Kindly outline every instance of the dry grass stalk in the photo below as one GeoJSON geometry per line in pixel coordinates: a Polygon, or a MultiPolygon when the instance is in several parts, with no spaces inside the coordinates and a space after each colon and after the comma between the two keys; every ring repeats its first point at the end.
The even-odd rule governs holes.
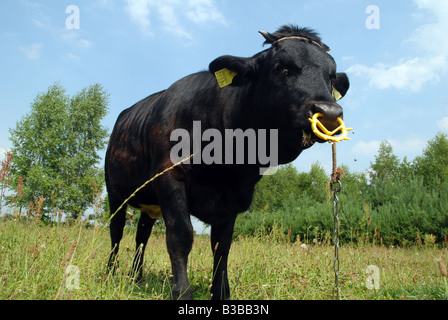
{"type": "Polygon", "coordinates": [[[448,277],[448,272],[444,262],[441,259],[437,261],[438,263],[439,268],[440,272],[443,277],[448,277]]]}
{"type": "Polygon", "coordinates": [[[65,258],[65,264],[68,264],[72,258],[73,255],[77,245],[77,241],[73,241],[71,244],[71,245],[68,252],[67,253],[66,257],[65,258]]]}

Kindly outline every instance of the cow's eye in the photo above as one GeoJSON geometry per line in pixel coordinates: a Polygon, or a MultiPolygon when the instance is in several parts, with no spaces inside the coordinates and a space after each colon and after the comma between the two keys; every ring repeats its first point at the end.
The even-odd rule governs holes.
{"type": "Polygon", "coordinates": [[[285,70],[287,70],[284,66],[280,64],[276,64],[273,70],[274,75],[275,74],[279,74],[283,72],[285,70]]]}
{"type": "Polygon", "coordinates": [[[282,77],[286,77],[291,74],[291,69],[288,68],[281,64],[276,64],[273,71],[274,74],[282,77]]]}

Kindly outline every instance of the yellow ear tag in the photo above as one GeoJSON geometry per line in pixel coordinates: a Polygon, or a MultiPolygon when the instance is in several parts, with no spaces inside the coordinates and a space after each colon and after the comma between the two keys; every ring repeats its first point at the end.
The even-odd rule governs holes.
{"type": "Polygon", "coordinates": [[[332,95],[335,100],[337,101],[341,99],[342,97],[342,96],[339,91],[338,91],[333,87],[332,95]]]}
{"type": "Polygon", "coordinates": [[[354,130],[351,128],[346,128],[344,121],[340,118],[337,119],[339,126],[334,131],[330,131],[320,122],[318,118],[325,116],[321,113],[316,113],[313,117],[308,120],[311,122],[313,132],[320,138],[327,141],[336,142],[340,142],[344,140],[351,140],[347,136],[348,131],[354,130]],[[338,136],[334,136],[334,135],[341,130],[341,134],[338,136]]]}
{"type": "Polygon", "coordinates": [[[226,68],[220,70],[215,72],[215,76],[218,82],[218,85],[222,88],[231,84],[233,80],[233,79],[237,74],[237,72],[232,71],[226,68]]]}

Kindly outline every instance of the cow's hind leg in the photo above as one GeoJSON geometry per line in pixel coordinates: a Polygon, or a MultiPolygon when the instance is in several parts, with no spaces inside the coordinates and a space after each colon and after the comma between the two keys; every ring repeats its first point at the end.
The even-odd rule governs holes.
{"type": "Polygon", "coordinates": [[[232,240],[232,237],[236,215],[221,224],[217,225],[212,225],[211,232],[211,244],[214,257],[214,261],[213,270],[214,274],[211,292],[211,298],[214,300],[222,300],[230,298],[230,292],[228,278],[227,266],[228,256],[232,240]]]}
{"type": "Polygon", "coordinates": [[[193,242],[193,228],[189,217],[183,216],[176,217],[169,215],[171,216],[165,220],[166,230],[166,240],[168,252],[170,256],[173,275],[173,279],[172,296],[173,300],[192,300],[192,290],[189,284],[187,270],[188,256],[191,250],[193,242]]]}
{"type": "Polygon", "coordinates": [[[127,206],[125,204],[119,211],[118,209],[122,203],[119,199],[110,194],[109,195],[109,199],[110,213],[112,217],[110,224],[111,250],[108,265],[108,272],[113,271],[118,267],[118,263],[117,256],[118,258],[119,245],[123,235],[123,231],[125,224],[126,210],[127,206]]]}
{"type": "Polygon", "coordinates": [[[136,249],[133,264],[133,271],[136,281],[142,281],[142,267],[144,258],[144,254],[146,246],[154,224],[155,223],[155,219],[150,218],[148,214],[142,211],[140,217],[138,224],[136,238],[136,249]]]}
{"type": "Polygon", "coordinates": [[[190,218],[190,214],[188,209],[185,191],[183,184],[176,181],[160,179],[159,190],[163,190],[158,196],[160,200],[164,222],[166,227],[166,239],[167,247],[171,262],[173,276],[172,283],[172,299],[192,300],[192,290],[188,281],[187,268],[188,256],[191,250],[193,242],[193,229],[190,218]]]}
{"type": "Polygon", "coordinates": [[[165,219],[166,229],[166,240],[168,252],[170,257],[173,275],[173,279],[172,296],[173,300],[192,300],[192,290],[189,284],[187,270],[188,256],[191,250],[193,242],[193,228],[191,224],[190,217],[178,217],[174,222],[171,218],[165,219]]]}

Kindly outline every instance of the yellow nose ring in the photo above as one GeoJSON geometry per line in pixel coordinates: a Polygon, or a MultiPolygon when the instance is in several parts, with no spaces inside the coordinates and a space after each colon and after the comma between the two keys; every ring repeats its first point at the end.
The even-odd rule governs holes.
{"type": "Polygon", "coordinates": [[[339,125],[334,131],[330,131],[320,122],[318,118],[325,116],[321,113],[315,113],[312,118],[307,119],[311,122],[312,129],[316,136],[324,140],[334,142],[340,142],[344,140],[352,140],[346,136],[349,130],[350,132],[354,128],[346,128],[344,121],[340,118],[337,119],[339,125]],[[341,134],[334,136],[340,130],[341,134]]]}

